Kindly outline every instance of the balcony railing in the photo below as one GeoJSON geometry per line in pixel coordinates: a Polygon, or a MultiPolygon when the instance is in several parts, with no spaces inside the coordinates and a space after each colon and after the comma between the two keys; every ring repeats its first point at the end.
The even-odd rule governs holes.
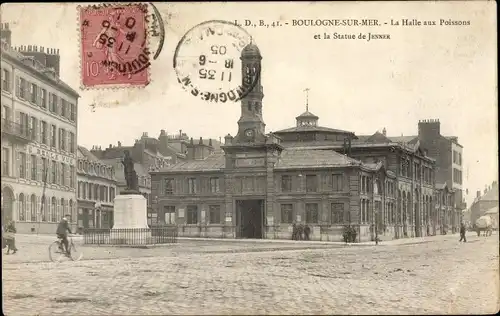
{"type": "Polygon", "coordinates": [[[4,118],[2,118],[1,125],[1,130],[2,134],[4,134],[12,136],[18,139],[23,141],[30,142],[31,140],[31,134],[29,128],[18,123],[9,120],[4,118]]]}

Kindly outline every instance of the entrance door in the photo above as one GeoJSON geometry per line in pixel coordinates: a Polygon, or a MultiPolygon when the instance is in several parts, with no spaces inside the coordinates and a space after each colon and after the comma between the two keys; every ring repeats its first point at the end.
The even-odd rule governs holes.
{"type": "Polygon", "coordinates": [[[237,237],[242,238],[252,238],[259,239],[263,238],[264,220],[264,200],[236,200],[237,224],[239,232],[237,237]]]}
{"type": "Polygon", "coordinates": [[[9,221],[14,219],[14,194],[10,188],[9,187],[5,187],[2,189],[2,193],[1,197],[2,201],[1,210],[1,220],[4,225],[9,221]]]}

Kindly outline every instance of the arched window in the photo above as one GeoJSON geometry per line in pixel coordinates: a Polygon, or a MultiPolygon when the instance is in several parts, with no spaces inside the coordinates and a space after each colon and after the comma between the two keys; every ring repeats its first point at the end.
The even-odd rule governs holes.
{"type": "Polygon", "coordinates": [[[58,208],[57,201],[55,197],[52,197],[51,202],[51,210],[50,208],[51,214],[51,222],[57,222],[57,218],[58,208]]]}
{"type": "Polygon", "coordinates": [[[47,213],[48,215],[47,204],[46,197],[44,196],[42,196],[41,201],[42,212],[41,213],[41,221],[46,222],[48,219],[47,213]]]}
{"type": "Polygon", "coordinates": [[[26,204],[25,197],[23,193],[21,193],[20,195],[19,193],[18,210],[18,220],[21,221],[25,221],[26,204]]]}
{"type": "Polygon", "coordinates": [[[62,218],[66,213],[67,215],[67,206],[65,201],[64,198],[61,198],[60,203],[60,208],[61,212],[58,217],[58,220],[62,218]]]}

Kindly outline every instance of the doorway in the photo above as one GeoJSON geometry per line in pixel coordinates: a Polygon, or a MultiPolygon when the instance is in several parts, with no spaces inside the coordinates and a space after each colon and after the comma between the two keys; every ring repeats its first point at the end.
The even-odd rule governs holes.
{"type": "Polygon", "coordinates": [[[236,216],[238,232],[237,237],[241,238],[263,239],[264,219],[264,200],[236,200],[236,216]]]}
{"type": "Polygon", "coordinates": [[[2,189],[1,202],[1,221],[4,225],[9,221],[14,219],[14,201],[15,199],[13,191],[9,187],[5,187],[2,189]]]}

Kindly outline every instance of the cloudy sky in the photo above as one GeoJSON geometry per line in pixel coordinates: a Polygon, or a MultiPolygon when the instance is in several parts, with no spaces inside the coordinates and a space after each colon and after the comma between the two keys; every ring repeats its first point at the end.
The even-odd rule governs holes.
{"type": "Polygon", "coordinates": [[[78,143],[84,146],[117,144],[117,140],[129,145],[144,132],[156,137],[163,128],[169,133],[176,133],[181,129],[192,137],[217,138],[236,133],[240,107],[238,103],[210,103],[194,97],[180,87],[171,63],[177,43],[190,28],[206,20],[251,21],[257,23],[262,19],[267,23],[288,21],[289,25],[278,27],[246,27],[262,54],[262,83],[264,87],[263,113],[267,131],[274,131],[294,125],[296,116],[305,110],[303,89],[310,88],[309,110],[320,117],[319,125],[353,131],[358,135],[371,134],[385,127],[389,136],[416,135],[418,119],[440,119],[442,135],[456,135],[464,148],[464,161],[466,166],[465,187],[469,189],[469,197],[496,179],[498,174],[497,122],[496,37],[495,3],[478,2],[412,3],[308,3],[295,3],[155,3],[166,24],[165,43],[161,54],[151,67],[151,84],[144,89],[92,91],[80,89],[79,45],[76,4],[5,4],[1,7],[2,22],[9,22],[12,32],[12,45],[37,45],[61,49],[61,78],[80,93],[78,143]],[[292,26],[294,19],[379,19],[383,25],[376,27],[292,26]],[[326,33],[346,34],[373,33],[390,34],[390,40],[315,40],[314,35],[326,33]],[[390,26],[391,20],[398,21],[403,19],[438,20],[437,26],[390,26]],[[439,20],[470,21],[468,26],[439,26],[439,20]],[[113,108],[98,108],[93,112],[90,105],[97,102],[115,104],[113,108]]]}

